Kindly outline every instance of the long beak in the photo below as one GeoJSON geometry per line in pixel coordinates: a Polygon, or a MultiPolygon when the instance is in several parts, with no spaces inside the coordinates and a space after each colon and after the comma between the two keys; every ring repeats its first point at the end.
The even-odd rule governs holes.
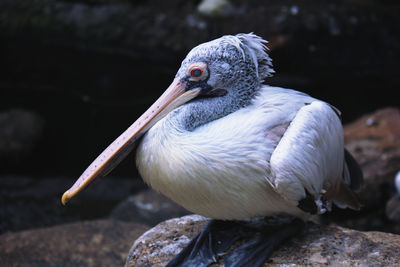
{"type": "Polygon", "coordinates": [[[138,139],[157,122],[168,114],[169,112],[199,95],[200,89],[192,89],[188,91],[185,91],[186,83],[176,78],[168,88],[152,106],[142,115],[124,132],[105,149],[89,166],[69,190],[64,193],[61,200],[64,205],[74,196],[78,193],[94,180],[97,178],[105,176],[111,171],[131,152],[134,147],[134,142],[138,139]]]}

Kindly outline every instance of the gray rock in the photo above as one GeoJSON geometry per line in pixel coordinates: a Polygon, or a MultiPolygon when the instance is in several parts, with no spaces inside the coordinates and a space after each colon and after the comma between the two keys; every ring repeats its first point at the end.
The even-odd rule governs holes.
{"type": "Polygon", "coordinates": [[[163,266],[170,260],[199,232],[208,219],[198,215],[189,215],[179,218],[171,219],[161,223],[146,232],[135,241],[129,252],[125,267],[136,266],[163,266]]]}
{"type": "MultiPolygon", "coordinates": [[[[329,226],[324,226],[313,224],[309,224],[302,234],[291,240],[274,252],[268,261],[264,266],[275,266],[279,265],[288,266],[320,266],[324,265],[333,266],[396,266],[400,261],[400,235],[377,232],[362,232],[348,229],[333,225],[329,226]]],[[[129,253],[126,264],[127,267],[138,266],[163,266],[187,244],[199,231],[206,221],[206,218],[196,215],[191,215],[180,218],[169,220],[160,224],[146,232],[136,240],[129,253]]],[[[223,266],[222,261],[214,266],[223,266]]]]}
{"type": "Polygon", "coordinates": [[[132,243],[131,242],[149,228],[149,227],[134,223],[129,223],[112,220],[100,220],[68,224],[47,228],[4,234],[0,236],[0,266],[39,266],[41,267],[52,266],[121,266],[126,258],[128,250],[132,243]]]}
{"type": "Polygon", "coordinates": [[[153,226],[160,222],[171,218],[178,217],[189,214],[189,212],[164,196],[152,190],[146,190],[148,191],[141,192],[133,196],[128,197],[125,201],[121,202],[111,213],[111,218],[119,220],[141,223],[153,226]]]}

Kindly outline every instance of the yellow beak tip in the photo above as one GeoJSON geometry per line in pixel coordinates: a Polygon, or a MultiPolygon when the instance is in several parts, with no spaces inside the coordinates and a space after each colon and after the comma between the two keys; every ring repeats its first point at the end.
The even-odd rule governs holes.
{"type": "Polygon", "coordinates": [[[67,205],[66,204],[71,198],[70,193],[69,195],[69,191],[66,191],[62,196],[61,201],[63,205],[67,205]]]}

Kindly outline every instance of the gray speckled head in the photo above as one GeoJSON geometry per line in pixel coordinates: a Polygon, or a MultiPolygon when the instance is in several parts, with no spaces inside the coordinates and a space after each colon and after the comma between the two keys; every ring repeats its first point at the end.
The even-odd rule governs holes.
{"type": "MultiPolygon", "coordinates": [[[[180,78],[184,76],[189,65],[195,62],[203,62],[207,64],[210,70],[210,75],[208,84],[213,87],[225,87],[238,86],[240,81],[244,80],[251,85],[256,86],[263,82],[265,78],[271,76],[273,72],[272,65],[272,61],[266,52],[266,41],[252,33],[247,34],[227,35],[217,39],[198,45],[190,51],[182,63],[182,65],[177,74],[180,78]]],[[[248,88],[248,85],[244,87],[248,88]]]]}
{"type": "Polygon", "coordinates": [[[183,61],[181,66],[176,75],[176,78],[183,80],[191,79],[188,71],[192,65],[200,63],[207,65],[207,78],[202,84],[194,82],[188,89],[199,87],[205,88],[204,91],[211,92],[222,89],[226,94],[221,96],[195,99],[179,108],[171,114],[171,118],[173,117],[181,122],[187,130],[192,130],[201,125],[224,116],[250,104],[252,100],[260,88],[265,78],[271,76],[273,72],[271,59],[266,52],[266,41],[252,33],[247,34],[227,35],[217,39],[199,45],[192,49],[183,61]]]}

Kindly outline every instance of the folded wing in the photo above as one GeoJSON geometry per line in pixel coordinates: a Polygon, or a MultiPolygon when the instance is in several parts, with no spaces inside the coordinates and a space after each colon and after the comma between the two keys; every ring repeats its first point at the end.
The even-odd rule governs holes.
{"type": "Polygon", "coordinates": [[[271,183],[279,194],[286,200],[310,213],[322,213],[329,208],[332,200],[340,207],[348,207],[359,210],[360,206],[356,195],[351,191],[361,184],[362,175],[356,162],[344,148],[344,141],[342,124],[336,110],[329,105],[321,101],[314,101],[303,106],[297,113],[287,129],[272,155],[270,160],[272,176],[271,183]]]}

